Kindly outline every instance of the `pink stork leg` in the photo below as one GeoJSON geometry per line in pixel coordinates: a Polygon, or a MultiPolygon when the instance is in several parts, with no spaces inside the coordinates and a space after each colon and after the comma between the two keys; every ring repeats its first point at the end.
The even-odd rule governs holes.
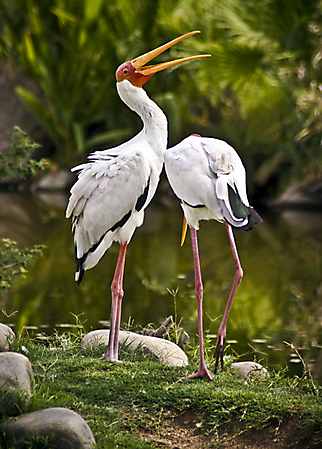
{"type": "Polygon", "coordinates": [[[195,374],[187,376],[187,378],[194,378],[198,377],[202,378],[207,377],[211,381],[213,377],[210,371],[207,369],[204,358],[203,335],[203,323],[202,310],[203,292],[203,288],[200,265],[198,246],[197,236],[197,232],[194,228],[190,227],[193,255],[195,278],[195,293],[197,301],[198,319],[199,350],[200,356],[199,370],[195,374]]]}
{"type": "Polygon", "coordinates": [[[111,286],[112,303],[111,304],[111,311],[110,330],[108,347],[107,351],[105,355],[102,359],[118,362],[119,334],[120,325],[121,317],[121,312],[122,300],[124,295],[123,286],[123,280],[127,243],[120,245],[120,249],[116,268],[113,280],[111,286]]]}
{"type": "Polygon", "coordinates": [[[216,349],[214,354],[215,362],[215,374],[217,371],[220,358],[221,365],[221,369],[223,369],[223,351],[225,342],[226,332],[226,327],[230,310],[232,305],[233,300],[239,284],[243,276],[243,270],[241,266],[234,237],[233,231],[231,227],[228,223],[225,223],[227,231],[230,244],[235,262],[237,268],[234,276],[234,280],[233,284],[228,300],[221,324],[218,331],[217,338],[217,342],[216,349]]]}

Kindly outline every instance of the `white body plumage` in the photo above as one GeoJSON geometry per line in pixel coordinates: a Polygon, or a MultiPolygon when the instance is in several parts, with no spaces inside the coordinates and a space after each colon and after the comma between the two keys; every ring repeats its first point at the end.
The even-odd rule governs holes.
{"type": "Polygon", "coordinates": [[[168,179],[175,194],[180,200],[188,225],[197,230],[199,229],[199,221],[212,219],[222,222],[226,221],[234,228],[250,229],[254,225],[252,217],[256,213],[250,206],[247,198],[246,187],[246,173],[240,158],[234,149],[224,141],[212,138],[192,135],[165,152],[165,168],[168,179]]]}
{"type": "Polygon", "coordinates": [[[84,270],[94,267],[114,241],[122,243],[129,242],[136,228],[142,225],[144,218],[144,210],[150,202],[156,190],[163,164],[163,156],[167,143],[167,120],[161,109],[151,100],[143,89],[132,85],[128,80],[117,83],[117,89],[120,97],[126,105],[140,116],[144,125],[142,131],[131,140],[117,147],[101,151],[97,151],[89,156],[90,162],[74,167],[71,171],[79,171],[78,179],[72,188],[70,197],[66,212],[66,218],[73,216],[73,225],[77,264],[75,276],[76,281],[80,281],[84,270]]]}

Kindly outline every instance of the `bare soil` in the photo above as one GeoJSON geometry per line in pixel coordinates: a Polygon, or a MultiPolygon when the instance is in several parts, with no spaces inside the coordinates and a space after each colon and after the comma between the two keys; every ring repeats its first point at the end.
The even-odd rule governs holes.
{"type": "Polygon", "coordinates": [[[304,441],[298,434],[298,421],[295,417],[284,423],[279,426],[277,422],[273,422],[264,429],[260,430],[252,428],[242,428],[238,422],[219,428],[218,435],[207,435],[198,428],[198,417],[195,412],[190,410],[177,417],[167,421],[157,433],[151,433],[143,429],[139,432],[141,437],[146,443],[151,444],[155,447],[177,449],[204,449],[213,448],[246,449],[276,449],[292,447],[298,449],[310,448],[309,440],[304,441]]]}

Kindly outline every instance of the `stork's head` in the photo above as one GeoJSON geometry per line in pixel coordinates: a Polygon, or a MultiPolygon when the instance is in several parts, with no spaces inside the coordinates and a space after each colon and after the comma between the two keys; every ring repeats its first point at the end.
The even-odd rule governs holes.
{"type": "Polygon", "coordinates": [[[128,61],[119,66],[116,72],[116,79],[118,83],[124,80],[128,80],[132,84],[137,87],[142,87],[145,82],[154,74],[157,72],[184,62],[196,59],[211,56],[209,55],[200,55],[188,57],[154,65],[146,66],[144,65],[163,52],[183,39],[200,32],[198,31],[194,31],[183,35],[149,52],[130,61],[128,61]]]}

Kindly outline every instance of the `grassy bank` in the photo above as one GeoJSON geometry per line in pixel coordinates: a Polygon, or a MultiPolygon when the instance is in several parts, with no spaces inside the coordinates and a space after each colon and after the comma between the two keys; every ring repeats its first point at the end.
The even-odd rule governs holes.
{"type": "MultiPolygon", "coordinates": [[[[241,447],[237,444],[245,443],[249,448],[272,447],[313,448],[321,447],[322,435],[322,388],[313,385],[310,379],[288,378],[285,371],[270,372],[270,379],[263,381],[255,378],[247,380],[235,377],[228,369],[216,375],[213,382],[202,380],[183,380],[179,378],[195,371],[198,361],[195,350],[191,352],[190,366],[186,368],[166,367],[136,353],[129,354],[121,349],[122,364],[113,364],[98,360],[104,350],[100,349],[84,354],[79,347],[80,335],[64,334],[55,336],[45,342],[27,338],[19,338],[11,348],[28,356],[33,366],[36,384],[36,389],[28,411],[60,406],[69,408],[80,414],[87,422],[91,428],[99,448],[172,448],[241,447]]],[[[211,358],[208,365],[213,368],[211,358]]]]}

